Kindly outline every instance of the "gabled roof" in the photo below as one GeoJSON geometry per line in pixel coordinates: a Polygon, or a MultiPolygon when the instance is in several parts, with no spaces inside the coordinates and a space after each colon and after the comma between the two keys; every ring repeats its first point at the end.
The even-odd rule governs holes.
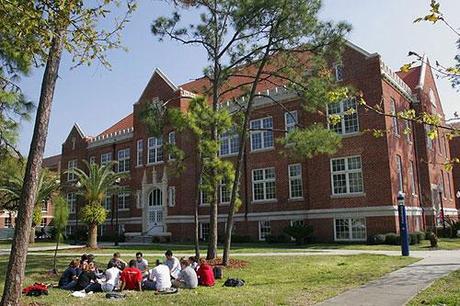
{"type": "Polygon", "coordinates": [[[399,71],[395,73],[413,90],[415,90],[417,86],[418,86],[420,82],[421,70],[421,66],[417,66],[410,69],[409,71],[405,72],[399,71]]]}
{"type": "Polygon", "coordinates": [[[133,113],[131,113],[110,127],[99,134],[98,136],[109,134],[131,128],[134,126],[133,123],[133,113]]]}
{"type": "Polygon", "coordinates": [[[53,167],[57,166],[61,159],[61,154],[57,154],[59,155],[50,156],[46,158],[43,159],[43,167],[49,168],[53,168],[53,167]]]}

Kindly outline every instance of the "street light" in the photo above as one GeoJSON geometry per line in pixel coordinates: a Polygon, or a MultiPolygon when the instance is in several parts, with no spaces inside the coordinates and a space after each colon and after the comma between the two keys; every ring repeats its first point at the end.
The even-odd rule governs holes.
{"type": "Polygon", "coordinates": [[[406,208],[405,210],[404,200],[405,196],[403,192],[399,191],[397,198],[398,204],[398,213],[400,229],[400,234],[401,246],[402,256],[409,256],[409,241],[407,223],[406,208]]]}
{"type": "MultiPolygon", "coordinates": [[[[78,207],[78,199],[77,197],[78,193],[76,193],[75,210],[75,224],[76,224],[74,244],[76,245],[78,242],[78,207]]],[[[75,185],[76,188],[79,189],[80,189],[82,185],[81,184],[78,180],[75,185]]]]}

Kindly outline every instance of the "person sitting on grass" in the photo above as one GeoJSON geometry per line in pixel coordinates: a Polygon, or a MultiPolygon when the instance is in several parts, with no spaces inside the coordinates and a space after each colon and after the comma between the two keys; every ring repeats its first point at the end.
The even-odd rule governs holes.
{"type": "Polygon", "coordinates": [[[186,258],[182,258],[180,262],[181,268],[182,268],[178,276],[174,282],[174,286],[177,288],[181,288],[192,289],[196,288],[198,285],[198,280],[197,275],[195,271],[192,267],[189,266],[189,262],[186,258]]]}
{"type": "Polygon", "coordinates": [[[94,263],[90,263],[84,262],[82,266],[82,271],[81,273],[78,277],[77,285],[75,286],[75,290],[78,291],[84,290],[91,285],[91,284],[96,282],[96,276],[94,272],[95,267],[94,263]]]}
{"type": "Polygon", "coordinates": [[[197,271],[198,281],[199,285],[204,286],[214,286],[215,282],[214,274],[212,269],[210,265],[208,265],[206,260],[204,259],[200,259],[200,263],[199,268],[197,271]]]}
{"type": "Polygon", "coordinates": [[[119,252],[116,252],[112,255],[114,256],[109,260],[108,266],[107,264],[107,269],[109,269],[109,266],[116,267],[121,270],[123,270],[127,265],[127,264],[123,259],[122,261],[121,256],[119,252]]]}
{"type": "Polygon", "coordinates": [[[171,285],[171,280],[169,267],[157,260],[156,263],[156,267],[149,270],[148,279],[144,283],[144,290],[155,290],[159,291],[171,288],[172,284],[171,285]]]}
{"type": "Polygon", "coordinates": [[[167,250],[165,253],[166,258],[165,265],[167,265],[168,266],[170,270],[170,274],[173,279],[176,279],[178,276],[180,272],[181,268],[179,260],[175,257],[174,257],[172,252],[171,250],[167,250]]]}
{"type": "Polygon", "coordinates": [[[136,268],[137,268],[142,272],[144,277],[148,276],[148,262],[147,260],[143,258],[143,256],[142,252],[137,252],[136,255],[136,268]]]}
{"type": "Polygon", "coordinates": [[[127,290],[135,290],[142,291],[142,272],[138,269],[136,267],[136,260],[131,260],[129,263],[129,267],[124,269],[121,274],[120,279],[122,283],[121,286],[120,291],[127,290]]]}
{"type": "Polygon", "coordinates": [[[79,273],[80,261],[79,259],[75,259],[70,262],[70,263],[68,267],[63,273],[59,281],[59,288],[66,290],[73,290],[77,284],[78,278],[79,273]]]}
{"type": "Polygon", "coordinates": [[[109,262],[108,267],[109,268],[105,271],[105,275],[106,279],[105,282],[101,284],[101,290],[104,292],[111,292],[115,290],[118,286],[120,277],[122,271],[116,266],[113,263],[109,262]]]}
{"type": "Polygon", "coordinates": [[[190,256],[188,260],[189,262],[189,264],[196,272],[199,266],[199,258],[196,257],[198,256],[190,256]]]}

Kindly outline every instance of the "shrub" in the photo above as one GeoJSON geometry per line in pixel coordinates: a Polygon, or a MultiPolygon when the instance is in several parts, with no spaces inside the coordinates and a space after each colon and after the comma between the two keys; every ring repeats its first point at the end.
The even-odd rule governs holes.
{"type": "Polygon", "coordinates": [[[417,235],[417,238],[420,244],[421,241],[426,239],[426,235],[425,233],[420,231],[415,231],[417,232],[413,232],[417,235]]]}
{"type": "Polygon", "coordinates": [[[295,239],[297,245],[302,244],[311,241],[313,234],[313,227],[310,225],[295,224],[290,226],[289,226],[284,229],[284,233],[291,237],[295,239]]]}
{"type": "Polygon", "coordinates": [[[287,243],[291,241],[289,236],[283,233],[279,235],[268,235],[266,238],[266,242],[269,243],[287,243]]]}
{"type": "Polygon", "coordinates": [[[385,244],[392,245],[396,245],[400,244],[399,236],[397,234],[393,233],[387,233],[385,236],[385,244]]]}
{"type": "Polygon", "coordinates": [[[371,245],[375,245],[384,244],[386,239],[385,235],[383,234],[374,234],[376,235],[369,236],[367,240],[367,243],[371,245]]]}
{"type": "Polygon", "coordinates": [[[417,233],[409,233],[409,243],[410,245],[414,245],[420,243],[419,239],[419,235],[418,237],[417,233]]]}
{"type": "Polygon", "coordinates": [[[425,240],[431,240],[431,239],[434,234],[432,231],[426,231],[425,234],[425,240]]]}
{"type": "Polygon", "coordinates": [[[253,241],[253,240],[250,236],[246,235],[232,235],[232,242],[237,243],[248,243],[253,241]]]}

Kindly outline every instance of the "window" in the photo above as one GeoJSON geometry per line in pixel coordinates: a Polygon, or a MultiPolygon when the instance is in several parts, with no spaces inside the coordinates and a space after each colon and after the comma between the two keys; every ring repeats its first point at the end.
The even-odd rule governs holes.
{"type": "Polygon", "coordinates": [[[252,172],[252,181],[253,201],[259,201],[270,200],[275,199],[276,187],[275,168],[267,168],[263,169],[254,169],[252,172]]]}
{"type": "Polygon", "coordinates": [[[287,132],[288,133],[296,128],[298,123],[298,116],[297,111],[289,111],[291,112],[286,112],[284,113],[285,119],[285,129],[287,132]]]}
{"type": "Polygon", "coordinates": [[[68,161],[68,166],[67,179],[68,181],[72,181],[76,180],[76,175],[74,171],[75,168],[77,168],[77,160],[72,160],[68,161]]]}
{"type": "Polygon", "coordinates": [[[118,151],[118,172],[129,172],[130,170],[130,150],[131,149],[127,148],[118,151]]]}
{"type": "Polygon", "coordinates": [[[11,217],[7,217],[3,219],[5,220],[4,224],[4,228],[10,228],[14,227],[12,225],[12,219],[11,217]]]}
{"type": "Polygon", "coordinates": [[[168,189],[168,205],[169,207],[173,207],[175,206],[176,198],[176,191],[175,186],[169,186],[168,189]]]}
{"type": "Polygon", "coordinates": [[[430,87],[429,94],[429,99],[432,105],[436,108],[436,98],[433,90],[430,87]]]}
{"type": "Polygon", "coordinates": [[[67,200],[69,208],[69,213],[75,213],[76,211],[76,202],[77,198],[76,197],[76,193],[68,193],[67,196],[67,200]]]}
{"type": "Polygon", "coordinates": [[[110,152],[106,153],[101,154],[101,166],[107,165],[111,160],[112,162],[112,153],[110,152]]]}
{"type": "Polygon", "coordinates": [[[162,192],[160,189],[156,188],[157,189],[152,190],[149,195],[149,206],[163,206],[163,201],[162,192]]]}
{"type": "Polygon", "coordinates": [[[365,218],[343,218],[339,219],[335,219],[335,240],[366,240],[366,229],[365,218]]]}
{"type": "Polygon", "coordinates": [[[409,170],[410,186],[412,194],[412,195],[416,195],[417,194],[416,189],[415,180],[414,165],[413,161],[410,161],[409,170]]]}
{"type": "Polygon", "coordinates": [[[290,226],[302,226],[304,225],[304,221],[302,220],[291,220],[290,222],[290,226]]]}
{"type": "Polygon", "coordinates": [[[143,139],[139,139],[138,141],[137,139],[137,161],[136,166],[140,166],[143,165],[143,139]]]}
{"type": "MultiPolygon", "coordinates": [[[[168,143],[171,145],[175,145],[176,143],[176,135],[174,131],[171,131],[168,135],[168,143]]],[[[169,160],[173,160],[174,158],[170,153],[168,156],[169,160]]]]}
{"type": "Polygon", "coordinates": [[[103,207],[104,205],[105,210],[110,211],[112,210],[112,196],[106,196],[104,200],[103,207]]]}
{"type": "Polygon", "coordinates": [[[364,192],[363,191],[363,183],[362,170],[361,157],[359,156],[331,159],[331,173],[332,187],[333,195],[360,193],[364,192]]]}
{"type": "Polygon", "coordinates": [[[250,123],[250,128],[251,130],[250,135],[251,147],[251,151],[254,151],[266,149],[273,148],[274,144],[273,133],[273,121],[272,117],[262,118],[263,119],[252,120],[250,123]]]}
{"type": "Polygon", "coordinates": [[[271,236],[271,228],[270,221],[259,221],[259,240],[266,240],[266,239],[270,234],[271,236]]]}
{"type": "Polygon", "coordinates": [[[396,168],[398,179],[398,191],[403,192],[404,190],[403,183],[403,179],[402,164],[401,157],[398,155],[396,155],[396,168]]]}
{"type": "Polygon", "coordinates": [[[43,212],[47,212],[48,210],[48,201],[44,201],[43,200],[42,205],[41,211],[43,212]]]}
{"type": "Polygon", "coordinates": [[[338,134],[344,135],[356,133],[359,131],[359,126],[357,108],[356,99],[348,99],[350,100],[345,100],[338,103],[328,104],[328,115],[337,115],[341,117],[341,121],[334,125],[329,125],[329,128],[333,130],[338,134]]]}
{"type": "Polygon", "coordinates": [[[425,127],[426,139],[427,144],[426,145],[428,149],[433,149],[433,142],[431,138],[429,137],[429,133],[431,130],[430,126],[426,124],[423,126],[425,127]]]}
{"type": "Polygon", "coordinates": [[[412,122],[409,120],[404,120],[405,124],[404,134],[406,135],[407,142],[412,143],[412,122]]]}
{"type": "Polygon", "coordinates": [[[118,194],[118,209],[121,210],[129,210],[130,206],[130,194],[127,192],[122,192],[118,194]]]}
{"type": "Polygon", "coordinates": [[[343,69],[343,65],[341,64],[336,64],[334,68],[335,68],[335,75],[336,81],[343,81],[343,73],[344,73],[343,69]]]}
{"type": "Polygon", "coordinates": [[[394,134],[399,136],[399,131],[398,120],[396,116],[397,115],[396,110],[395,101],[392,97],[390,103],[390,112],[392,116],[393,114],[392,121],[392,126],[393,132],[394,134]]]}
{"type": "Polygon", "coordinates": [[[46,227],[47,225],[47,218],[43,218],[42,217],[41,222],[39,227],[46,227]]]}
{"type": "Polygon", "coordinates": [[[210,228],[209,223],[200,223],[200,239],[206,241],[209,239],[209,234],[210,228]]]}
{"type": "Polygon", "coordinates": [[[148,164],[154,164],[163,161],[163,149],[162,144],[163,146],[163,141],[162,137],[158,138],[154,137],[150,137],[149,139],[148,137],[148,164]]]}
{"type": "Polygon", "coordinates": [[[227,132],[220,135],[220,150],[219,152],[221,156],[238,154],[239,150],[239,136],[236,130],[237,129],[231,129],[231,130],[227,132]]]}
{"type": "Polygon", "coordinates": [[[95,163],[96,161],[96,157],[95,156],[91,156],[89,160],[90,165],[96,164],[95,163]]]}
{"type": "Polygon", "coordinates": [[[228,203],[230,202],[231,194],[231,188],[228,188],[226,180],[222,180],[220,183],[219,187],[220,195],[220,203],[228,203]]]}
{"type": "Polygon", "coordinates": [[[296,198],[302,198],[303,196],[302,183],[302,171],[301,164],[294,164],[288,166],[289,184],[289,198],[293,199],[296,198]]]}
{"type": "Polygon", "coordinates": [[[445,171],[441,170],[440,184],[443,198],[446,198],[446,194],[447,192],[445,186],[446,186],[445,183],[444,172],[445,171]]]}

